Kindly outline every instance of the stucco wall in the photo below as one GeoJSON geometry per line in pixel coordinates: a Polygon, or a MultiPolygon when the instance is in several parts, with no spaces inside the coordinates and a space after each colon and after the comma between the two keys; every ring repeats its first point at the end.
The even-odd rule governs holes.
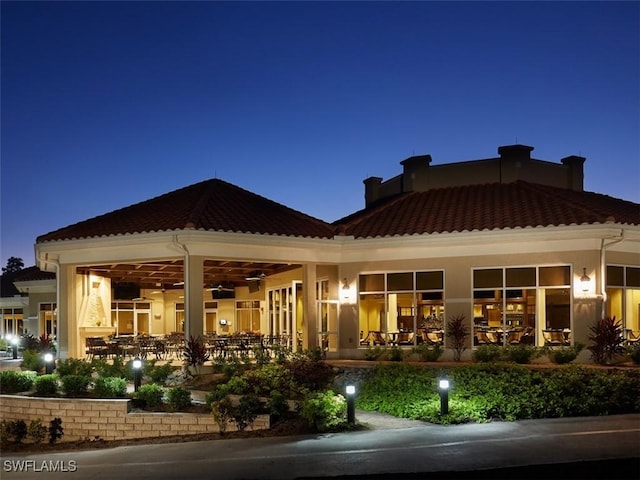
{"type": "MultiPolygon", "coordinates": [[[[24,420],[28,425],[31,420],[41,419],[46,427],[53,418],[61,417],[64,434],[60,441],[67,442],[87,439],[118,440],[219,432],[219,428],[212,415],[205,414],[150,412],[131,412],[131,401],[126,399],[67,399],[30,397],[9,395],[0,395],[0,417],[4,420],[24,420]]],[[[268,415],[259,415],[250,430],[270,429],[270,420],[268,415]]],[[[233,430],[237,427],[231,422],[226,429],[233,430]]]]}

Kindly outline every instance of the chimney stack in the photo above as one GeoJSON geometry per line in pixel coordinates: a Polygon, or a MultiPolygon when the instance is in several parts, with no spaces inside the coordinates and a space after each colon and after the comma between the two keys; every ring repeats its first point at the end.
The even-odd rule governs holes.
{"type": "Polygon", "coordinates": [[[567,188],[577,191],[583,191],[584,176],[583,165],[587,158],[580,156],[572,155],[561,159],[561,163],[567,167],[567,188]]]}

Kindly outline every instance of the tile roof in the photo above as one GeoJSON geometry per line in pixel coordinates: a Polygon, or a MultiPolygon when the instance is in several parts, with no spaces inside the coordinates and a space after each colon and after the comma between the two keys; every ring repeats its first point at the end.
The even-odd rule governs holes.
{"type": "Polygon", "coordinates": [[[218,179],[211,179],[48,233],[37,238],[38,243],[56,240],[75,239],[191,228],[203,230],[325,238],[332,238],[334,234],[351,235],[358,238],[400,236],[405,235],[566,225],[595,224],[612,220],[618,223],[640,225],[640,205],[627,201],[595,193],[571,190],[520,181],[504,184],[499,183],[442,188],[421,192],[402,193],[381,201],[330,224],[218,179]]]}
{"type": "Polygon", "coordinates": [[[15,282],[43,280],[52,280],[56,278],[55,273],[43,271],[35,266],[31,266],[18,271],[17,272],[5,273],[0,276],[0,297],[5,298],[21,294],[15,286],[15,282]]]}
{"type": "Polygon", "coordinates": [[[188,228],[212,231],[236,232],[308,237],[329,238],[333,237],[333,227],[327,223],[219,179],[210,179],[139,203],[56,230],[38,237],[37,243],[57,240],[76,239],[148,232],[181,230],[188,228]]]}
{"type": "Polygon", "coordinates": [[[435,189],[423,192],[412,192],[400,194],[332,223],[342,234],[362,238],[482,230],[505,229],[525,227],[604,223],[611,220],[624,224],[640,225],[640,205],[600,194],[559,188],[520,181],[504,184],[496,183],[435,189]]]}

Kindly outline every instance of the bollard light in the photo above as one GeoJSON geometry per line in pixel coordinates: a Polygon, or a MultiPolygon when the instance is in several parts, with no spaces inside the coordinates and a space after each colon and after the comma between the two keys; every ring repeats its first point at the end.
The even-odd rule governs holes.
{"type": "Polygon", "coordinates": [[[354,385],[347,385],[345,390],[347,398],[347,422],[351,425],[355,424],[355,397],[356,389],[354,385]]]}
{"type": "Polygon", "coordinates": [[[53,354],[48,352],[46,353],[45,353],[43,357],[45,365],[45,372],[46,374],[50,374],[53,372],[54,358],[53,354]]]}
{"type": "Polygon", "coordinates": [[[14,360],[18,358],[18,349],[19,339],[16,335],[11,338],[12,350],[12,357],[14,360]]]}
{"type": "Polygon", "coordinates": [[[448,379],[444,378],[439,380],[440,404],[440,415],[444,415],[448,414],[448,393],[450,385],[448,379]]]}
{"type": "Polygon", "coordinates": [[[132,365],[134,373],[134,391],[137,392],[141,384],[142,370],[142,360],[138,358],[135,358],[132,363],[132,365]]]}

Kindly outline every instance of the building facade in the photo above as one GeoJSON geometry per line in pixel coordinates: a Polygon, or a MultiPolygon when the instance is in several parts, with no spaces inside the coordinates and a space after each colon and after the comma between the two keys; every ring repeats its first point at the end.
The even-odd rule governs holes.
{"type": "MultiPolygon", "coordinates": [[[[428,154],[403,160],[403,173],[386,181],[376,177],[365,179],[365,208],[330,224],[215,178],[42,235],[35,242],[37,268],[56,275],[56,335],[61,357],[83,357],[87,337],[117,335],[228,335],[245,332],[285,336],[293,349],[321,346],[330,357],[361,358],[370,345],[412,346],[421,343],[439,343],[448,348],[447,322],[461,316],[470,333],[468,349],[484,344],[570,345],[579,342],[587,344],[591,326],[603,315],[617,316],[626,331],[640,332],[640,205],[582,189],[584,157],[566,157],[558,163],[531,158],[532,146],[512,145],[498,148],[499,157],[432,166],[428,154]]],[[[28,324],[39,335],[47,324],[28,324]]]]}

